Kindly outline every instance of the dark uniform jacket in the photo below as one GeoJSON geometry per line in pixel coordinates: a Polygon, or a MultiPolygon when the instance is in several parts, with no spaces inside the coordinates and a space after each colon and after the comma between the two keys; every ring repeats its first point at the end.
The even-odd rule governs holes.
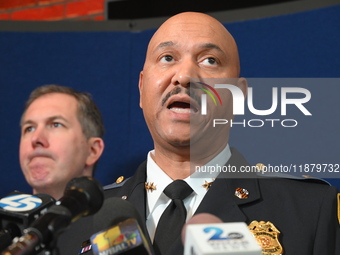
{"type": "MultiPolygon", "coordinates": [[[[217,216],[224,222],[244,222],[248,224],[254,221],[271,222],[280,233],[278,239],[283,249],[285,255],[331,255],[336,254],[335,247],[340,236],[340,232],[337,216],[337,189],[320,180],[308,179],[297,179],[255,176],[251,175],[246,178],[237,178],[221,173],[211,186],[195,213],[209,213],[217,216]],[[242,199],[234,195],[237,188],[245,189],[249,193],[248,197],[242,199]]],[[[130,178],[121,185],[113,185],[105,191],[105,197],[124,197],[134,205],[143,219],[146,219],[146,192],[145,188],[146,174],[146,161],[139,166],[134,176],[130,178]]],[[[93,234],[92,217],[85,217],[73,224],[70,229],[59,237],[59,247],[61,255],[77,255],[82,242],[88,239],[93,234]]],[[[249,165],[240,153],[232,148],[232,155],[227,164],[238,168],[249,165]]],[[[178,255],[183,254],[183,247],[180,236],[166,255],[178,255]]],[[[142,229],[148,238],[145,224],[143,224],[142,229]]]]}

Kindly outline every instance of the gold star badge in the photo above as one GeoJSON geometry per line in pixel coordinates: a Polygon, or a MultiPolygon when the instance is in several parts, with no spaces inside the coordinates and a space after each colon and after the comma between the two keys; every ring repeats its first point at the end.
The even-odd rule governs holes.
{"type": "Polygon", "coordinates": [[[201,186],[203,187],[207,190],[209,190],[209,189],[213,183],[215,179],[211,182],[207,182],[205,179],[205,183],[201,186]]]}
{"type": "Polygon", "coordinates": [[[146,191],[154,192],[152,191],[156,190],[156,187],[153,182],[148,183],[150,182],[145,182],[145,187],[146,191]]]}

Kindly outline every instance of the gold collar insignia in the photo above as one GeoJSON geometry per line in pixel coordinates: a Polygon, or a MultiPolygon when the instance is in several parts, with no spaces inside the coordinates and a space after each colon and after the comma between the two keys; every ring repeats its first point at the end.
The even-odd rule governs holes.
{"type": "Polygon", "coordinates": [[[206,180],[204,181],[205,183],[201,186],[207,190],[209,190],[211,186],[215,180],[215,178],[213,181],[209,182],[207,182],[206,180]]]}
{"type": "Polygon", "coordinates": [[[156,191],[156,187],[153,182],[148,183],[150,182],[145,182],[145,188],[148,193],[148,191],[153,192],[155,189],[156,191]]]}

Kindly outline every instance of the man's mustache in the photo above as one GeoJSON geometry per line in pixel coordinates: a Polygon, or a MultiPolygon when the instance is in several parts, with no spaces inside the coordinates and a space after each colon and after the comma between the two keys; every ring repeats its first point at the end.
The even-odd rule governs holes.
{"type": "Polygon", "coordinates": [[[198,105],[201,105],[201,99],[200,95],[197,94],[195,88],[190,87],[189,89],[181,86],[176,86],[174,89],[167,93],[163,99],[162,100],[162,107],[167,102],[170,97],[174,95],[183,93],[188,95],[192,100],[196,101],[198,105]]]}

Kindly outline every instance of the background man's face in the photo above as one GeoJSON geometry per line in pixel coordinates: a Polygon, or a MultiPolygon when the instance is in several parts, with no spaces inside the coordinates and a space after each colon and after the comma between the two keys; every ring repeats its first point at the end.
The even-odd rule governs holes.
{"type": "Polygon", "coordinates": [[[20,145],[20,162],[22,170],[27,181],[34,189],[37,188],[47,186],[64,189],[65,184],[72,178],[83,175],[86,159],[89,152],[88,141],[84,135],[80,124],[77,118],[77,101],[72,96],[60,93],[52,93],[40,97],[34,101],[28,108],[23,118],[20,145]]]}

